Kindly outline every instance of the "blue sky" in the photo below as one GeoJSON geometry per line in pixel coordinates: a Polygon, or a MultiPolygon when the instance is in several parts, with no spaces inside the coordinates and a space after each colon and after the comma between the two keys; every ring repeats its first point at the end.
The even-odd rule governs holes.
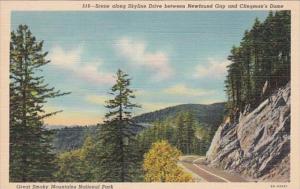
{"type": "Polygon", "coordinates": [[[12,30],[16,29],[19,24],[27,24],[38,40],[44,40],[44,50],[49,52],[48,58],[52,62],[44,67],[43,73],[47,82],[58,89],[73,92],[70,95],[49,100],[45,107],[47,111],[61,110],[65,111],[44,121],[48,124],[80,125],[100,123],[106,111],[103,103],[109,98],[107,94],[114,81],[113,75],[119,68],[128,73],[132,79],[132,88],[136,90],[136,102],[142,105],[142,108],[134,112],[136,114],[151,111],[178,104],[191,103],[207,104],[225,101],[224,86],[224,81],[226,73],[227,57],[233,45],[238,45],[246,29],[250,29],[256,17],[263,21],[269,12],[263,11],[220,11],[160,12],[129,12],[125,11],[119,12],[115,11],[107,12],[12,12],[12,30]]]}

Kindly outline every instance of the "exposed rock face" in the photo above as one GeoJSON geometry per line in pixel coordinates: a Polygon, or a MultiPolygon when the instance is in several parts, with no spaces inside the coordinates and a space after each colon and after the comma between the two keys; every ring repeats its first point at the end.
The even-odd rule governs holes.
{"type": "Polygon", "coordinates": [[[239,120],[234,123],[224,122],[218,129],[214,137],[209,150],[206,155],[209,165],[219,167],[229,171],[241,174],[250,180],[263,181],[289,181],[290,173],[290,83],[278,90],[266,100],[259,105],[256,109],[251,112],[245,112],[239,116],[239,120]]]}

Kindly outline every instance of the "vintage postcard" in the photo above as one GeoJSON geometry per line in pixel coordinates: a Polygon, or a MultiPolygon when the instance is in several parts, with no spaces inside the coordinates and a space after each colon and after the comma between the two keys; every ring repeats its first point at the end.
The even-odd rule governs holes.
{"type": "Polygon", "coordinates": [[[0,162],[0,189],[89,189],[156,188],[265,188],[300,189],[300,139],[300,76],[299,56],[300,14],[300,1],[54,1],[45,1],[0,1],[0,64],[0,134],[1,153],[0,162]]]}

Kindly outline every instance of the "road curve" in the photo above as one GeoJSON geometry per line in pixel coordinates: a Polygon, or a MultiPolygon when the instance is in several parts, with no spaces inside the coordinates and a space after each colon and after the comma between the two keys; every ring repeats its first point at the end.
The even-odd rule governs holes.
{"type": "Polygon", "coordinates": [[[204,181],[209,182],[248,182],[245,179],[237,175],[230,174],[224,171],[215,168],[211,168],[207,166],[203,163],[203,157],[189,156],[185,156],[181,157],[180,163],[187,169],[202,178],[204,181]]]}

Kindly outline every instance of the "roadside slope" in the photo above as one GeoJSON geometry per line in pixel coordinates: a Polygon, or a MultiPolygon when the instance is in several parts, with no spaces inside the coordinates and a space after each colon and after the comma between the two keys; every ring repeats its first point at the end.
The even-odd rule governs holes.
{"type": "Polygon", "coordinates": [[[251,112],[245,112],[239,116],[239,120],[233,123],[227,122],[223,123],[218,129],[214,137],[210,147],[206,155],[207,161],[211,167],[218,167],[228,171],[241,174],[251,180],[256,181],[270,181],[285,182],[289,181],[290,173],[290,82],[284,87],[279,89],[266,100],[259,105],[256,109],[251,112]]]}

